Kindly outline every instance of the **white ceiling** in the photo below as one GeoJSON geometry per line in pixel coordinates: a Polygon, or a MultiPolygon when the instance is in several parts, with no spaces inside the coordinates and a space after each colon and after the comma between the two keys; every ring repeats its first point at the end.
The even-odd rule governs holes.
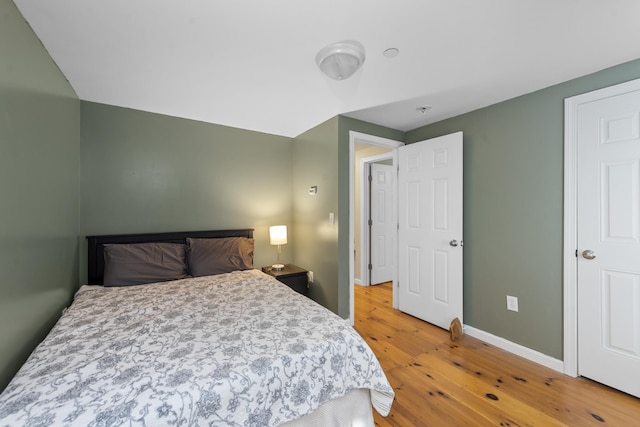
{"type": "Polygon", "coordinates": [[[409,130],[640,57],[640,0],[186,0],[13,0],[81,99],[291,137],[299,134],[340,113],[400,130],[409,130]],[[363,67],[347,81],[334,81],[321,74],[315,63],[315,54],[326,45],[351,38],[364,44],[367,56],[363,67]],[[395,59],[386,59],[381,53],[392,46],[401,51],[395,59]],[[425,115],[415,110],[422,104],[433,107],[425,115]]]}

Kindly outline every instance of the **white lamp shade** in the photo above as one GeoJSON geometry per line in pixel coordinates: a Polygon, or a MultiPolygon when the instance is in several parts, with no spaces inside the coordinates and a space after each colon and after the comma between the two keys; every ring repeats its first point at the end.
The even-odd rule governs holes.
{"type": "Polygon", "coordinates": [[[287,244],[287,229],[286,225],[279,225],[275,226],[271,226],[269,230],[270,234],[270,245],[278,245],[287,244]]]}

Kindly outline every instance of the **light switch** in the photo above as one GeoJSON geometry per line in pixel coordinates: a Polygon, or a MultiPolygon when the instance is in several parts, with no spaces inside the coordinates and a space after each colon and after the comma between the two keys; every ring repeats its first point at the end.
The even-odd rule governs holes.
{"type": "Polygon", "coordinates": [[[329,213],[329,222],[332,224],[336,223],[335,222],[335,217],[333,212],[329,213]]]}

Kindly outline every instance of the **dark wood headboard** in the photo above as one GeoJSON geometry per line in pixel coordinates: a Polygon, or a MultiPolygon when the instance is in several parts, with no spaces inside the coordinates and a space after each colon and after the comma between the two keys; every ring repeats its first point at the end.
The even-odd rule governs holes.
{"type": "Polygon", "coordinates": [[[103,285],[104,263],[104,254],[103,245],[113,243],[125,244],[130,243],[163,242],[186,244],[186,237],[195,238],[210,238],[243,237],[252,238],[254,229],[238,229],[236,230],[221,230],[199,231],[174,232],[134,234],[115,235],[87,236],[88,244],[88,284],[93,285],[103,285]]]}

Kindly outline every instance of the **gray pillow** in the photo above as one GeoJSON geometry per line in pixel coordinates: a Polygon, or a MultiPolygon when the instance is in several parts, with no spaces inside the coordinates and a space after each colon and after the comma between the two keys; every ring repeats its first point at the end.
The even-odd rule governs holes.
{"type": "Polygon", "coordinates": [[[238,270],[253,269],[253,263],[254,239],[242,237],[231,237],[229,238],[209,238],[199,239],[187,238],[187,261],[190,274],[195,277],[225,273],[238,270]]]}
{"type": "Polygon", "coordinates": [[[172,243],[140,243],[138,244],[104,244],[104,251],[105,266],[103,282],[104,286],[125,286],[159,282],[181,279],[188,277],[185,255],[185,245],[172,243]]]}

